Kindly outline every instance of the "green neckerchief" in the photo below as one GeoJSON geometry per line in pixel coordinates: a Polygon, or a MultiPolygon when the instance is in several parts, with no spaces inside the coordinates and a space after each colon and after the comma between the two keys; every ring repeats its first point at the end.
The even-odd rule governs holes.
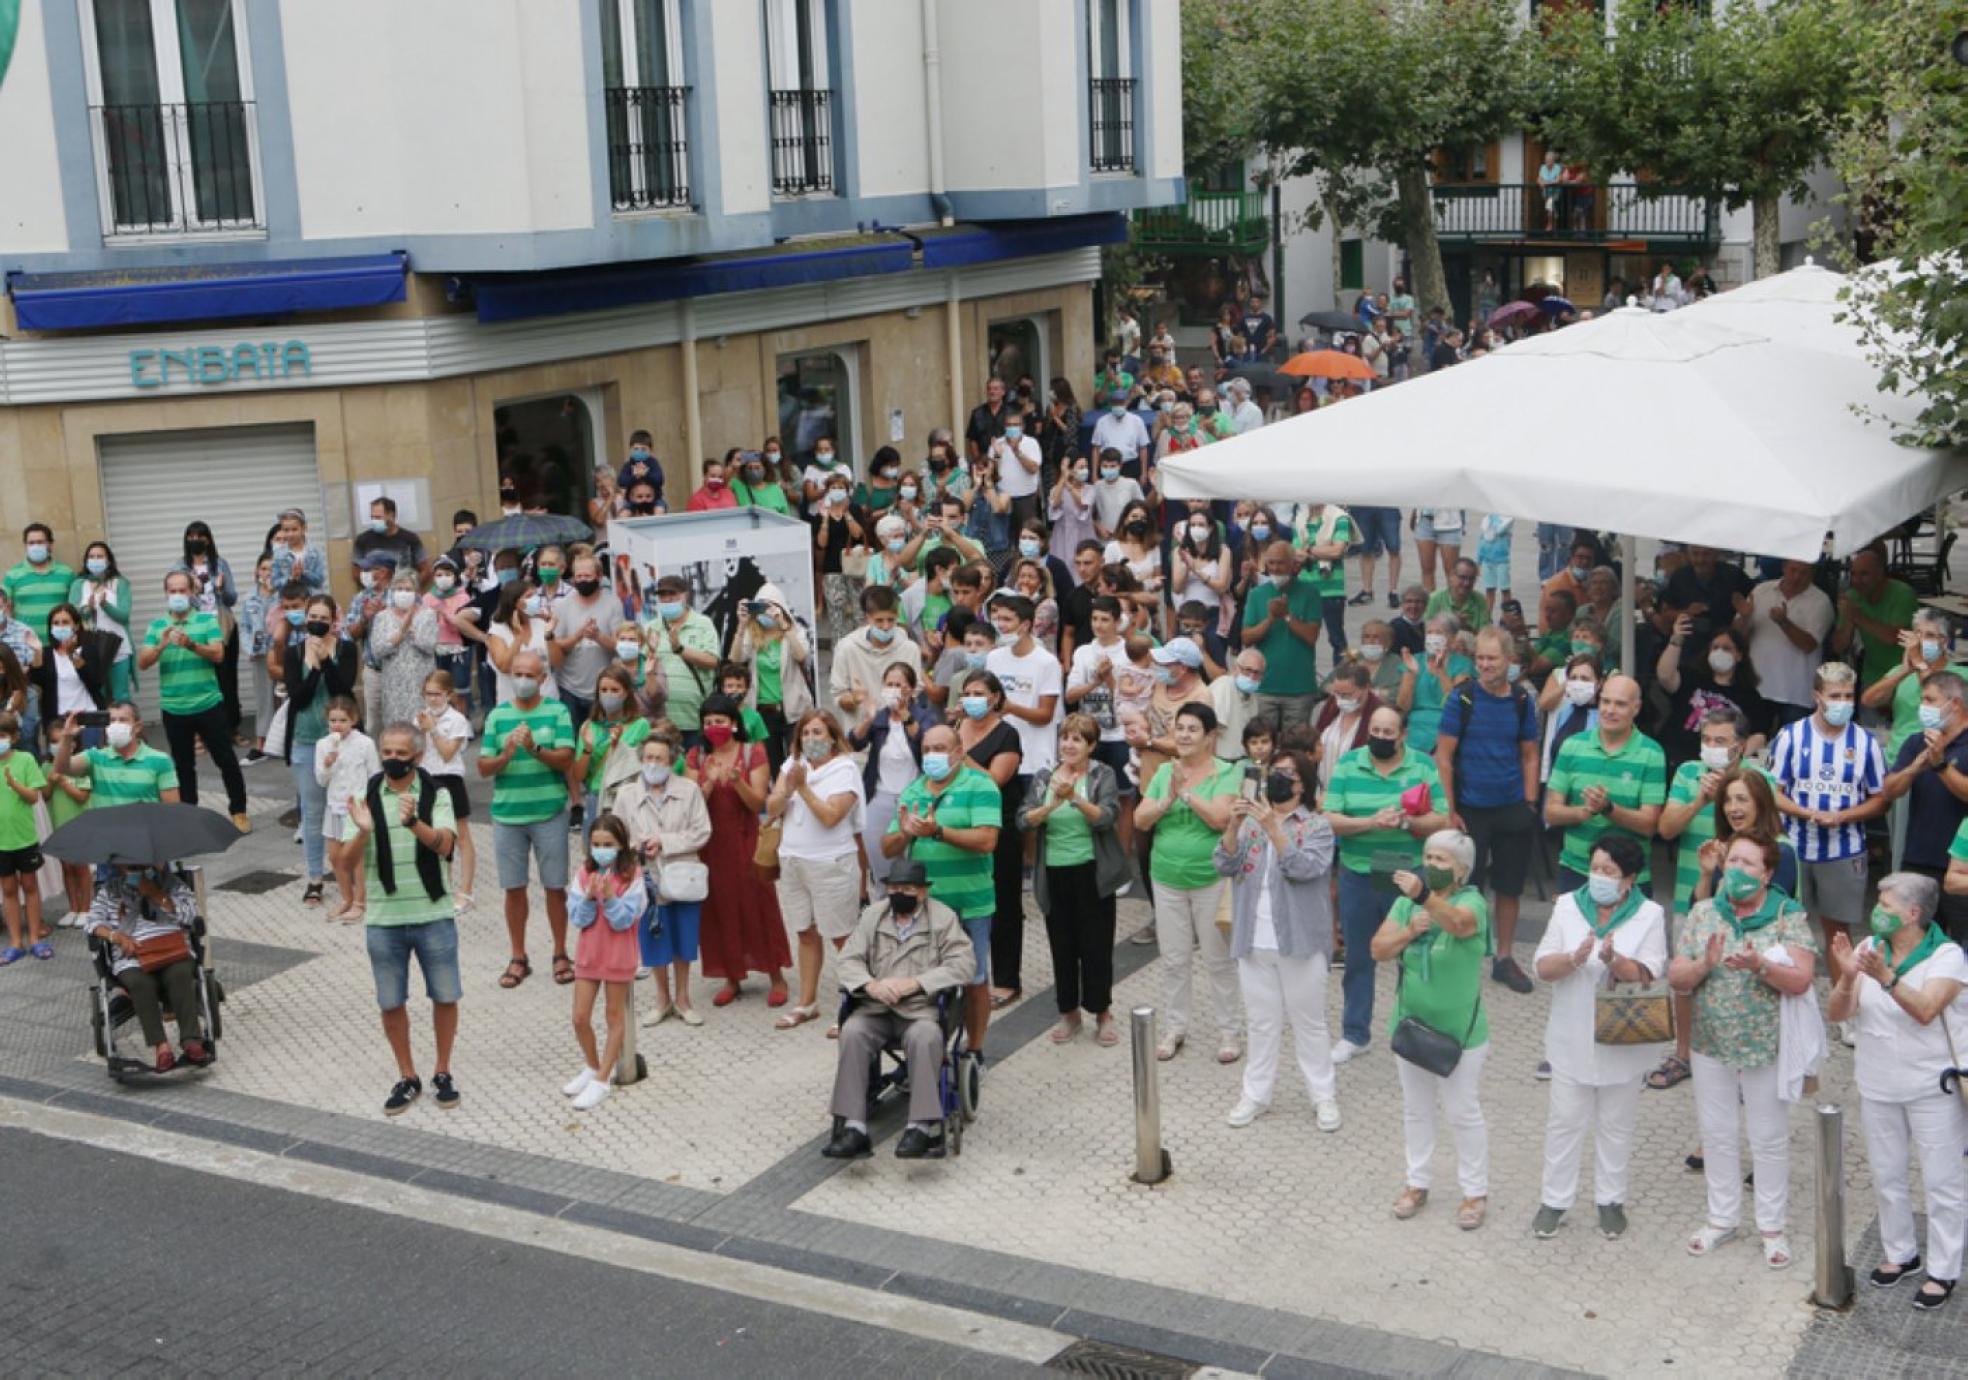
{"type": "Polygon", "coordinates": [[[1603,925],[1591,918],[1598,905],[1590,898],[1589,887],[1583,886],[1573,893],[1573,901],[1597,938],[1602,938],[1634,915],[1645,898],[1637,884],[1629,888],[1625,897],[1614,909],[1603,925]]]}
{"type": "Polygon", "coordinates": [[[1779,889],[1769,885],[1765,890],[1763,900],[1755,911],[1745,917],[1738,917],[1734,912],[1732,904],[1724,898],[1718,908],[1734,930],[1738,938],[1766,927],[1779,918],[1789,898],[1779,889]]]}
{"type": "Polygon", "coordinates": [[[1906,958],[1894,964],[1895,978],[1904,977],[1906,973],[1934,954],[1947,940],[1936,924],[1928,922],[1923,939],[1906,958]]]}

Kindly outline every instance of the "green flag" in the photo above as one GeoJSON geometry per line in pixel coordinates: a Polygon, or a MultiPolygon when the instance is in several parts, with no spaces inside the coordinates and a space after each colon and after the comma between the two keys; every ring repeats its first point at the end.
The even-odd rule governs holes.
{"type": "Polygon", "coordinates": [[[14,48],[19,19],[20,0],[0,0],[0,83],[3,83],[14,48]]]}

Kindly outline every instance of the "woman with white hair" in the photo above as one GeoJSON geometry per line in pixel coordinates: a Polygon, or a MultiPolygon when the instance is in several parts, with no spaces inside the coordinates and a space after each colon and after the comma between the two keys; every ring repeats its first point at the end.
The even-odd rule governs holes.
{"type": "Polygon", "coordinates": [[[1480,1076],[1488,1052],[1489,1034],[1481,987],[1491,939],[1489,908],[1482,892],[1467,883],[1475,861],[1475,843],[1462,831],[1447,829],[1430,834],[1422,850],[1422,872],[1397,871],[1391,880],[1400,894],[1370,944],[1375,961],[1398,960],[1396,997],[1390,1023],[1404,1105],[1406,1184],[1392,1207],[1397,1219],[1413,1218],[1427,1202],[1437,1133],[1436,1099],[1440,1098],[1455,1140],[1462,1200],[1456,1222],[1464,1231],[1479,1228],[1485,1219],[1488,1190],[1487,1128],[1478,1098],[1480,1076]]]}
{"type": "MultiPolygon", "coordinates": [[[[912,573],[899,557],[914,535],[911,523],[901,512],[891,511],[876,521],[876,541],[870,554],[865,577],[867,586],[883,585],[892,588],[899,594],[912,580],[912,573]]],[[[906,480],[902,492],[909,492],[906,480]]],[[[907,505],[914,507],[912,498],[907,505]]]]}
{"type": "Polygon", "coordinates": [[[1442,612],[1426,618],[1421,659],[1408,651],[1402,652],[1403,674],[1396,697],[1397,706],[1407,715],[1407,746],[1425,754],[1433,754],[1444,707],[1456,685],[1475,676],[1475,666],[1471,657],[1455,649],[1456,636],[1461,630],[1461,623],[1452,613],[1442,612]]]}
{"type": "Polygon", "coordinates": [[[1829,1019],[1856,1021],[1855,1072],[1879,1218],[1883,1263],[1869,1275],[1872,1285],[1886,1289],[1922,1267],[1908,1187],[1911,1153],[1919,1154],[1927,1219],[1926,1279],[1912,1301],[1915,1309],[1936,1309],[1947,1301],[1959,1277],[1968,1212],[1968,1167],[1961,1152],[1968,1143],[1968,1114],[1958,1093],[1942,1088],[1940,1077],[1957,1065],[1954,1029],[1968,1039],[1968,960],[1935,922],[1941,892],[1933,878],[1900,871],[1882,880],[1870,919],[1872,935],[1855,949],[1843,934],[1832,938],[1831,960],[1836,977],[1829,1003],[1829,1019]]]}

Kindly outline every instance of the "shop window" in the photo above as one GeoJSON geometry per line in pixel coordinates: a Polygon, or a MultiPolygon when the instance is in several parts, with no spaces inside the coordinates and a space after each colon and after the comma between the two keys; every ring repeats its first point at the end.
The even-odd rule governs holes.
{"type": "Polygon", "coordinates": [[[594,470],[603,460],[598,447],[600,410],[595,399],[585,394],[569,393],[496,404],[493,408],[498,469],[502,489],[509,480],[524,507],[542,507],[549,512],[584,518],[594,490],[594,470]]]}
{"type": "Polygon", "coordinates": [[[1364,241],[1359,238],[1342,239],[1340,252],[1341,289],[1350,291],[1364,289],[1364,241]]]}
{"type": "Polygon", "coordinates": [[[1014,389],[1021,378],[1030,378],[1034,385],[1033,397],[1042,397],[1049,378],[1045,351],[1046,333],[1042,317],[1022,317],[990,322],[988,328],[988,345],[991,376],[1005,383],[1008,391],[1014,389]]]}
{"type": "Polygon", "coordinates": [[[1566,287],[1566,266],[1564,257],[1560,255],[1526,256],[1522,262],[1524,283],[1526,287],[1540,284],[1550,287],[1562,296],[1566,287]]]}
{"type": "Polygon", "coordinates": [[[811,460],[814,448],[821,438],[832,440],[837,452],[859,468],[861,459],[855,447],[855,374],[858,352],[851,347],[836,348],[782,355],[777,359],[778,434],[787,453],[803,466],[811,460]]]}

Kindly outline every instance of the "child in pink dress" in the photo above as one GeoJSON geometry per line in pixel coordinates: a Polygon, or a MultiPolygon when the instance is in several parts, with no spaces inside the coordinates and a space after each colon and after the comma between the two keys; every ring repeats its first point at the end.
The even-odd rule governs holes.
{"type": "Polygon", "coordinates": [[[626,827],[614,814],[603,813],[591,825],[588,855],[568,895],[568,922],[579,932],[574,958],[573,1025],[585,1060],[582,1070],[563,1089],[577,1111],[590,1110],[607,1098],[624,1039],[627,995],[639,964],[637,927],[649,906],[642,876],[626,827]],[[605,992],[606,1036],[598,1052],[592,1026],[592,1014],[598,992],[605,992]]]}

